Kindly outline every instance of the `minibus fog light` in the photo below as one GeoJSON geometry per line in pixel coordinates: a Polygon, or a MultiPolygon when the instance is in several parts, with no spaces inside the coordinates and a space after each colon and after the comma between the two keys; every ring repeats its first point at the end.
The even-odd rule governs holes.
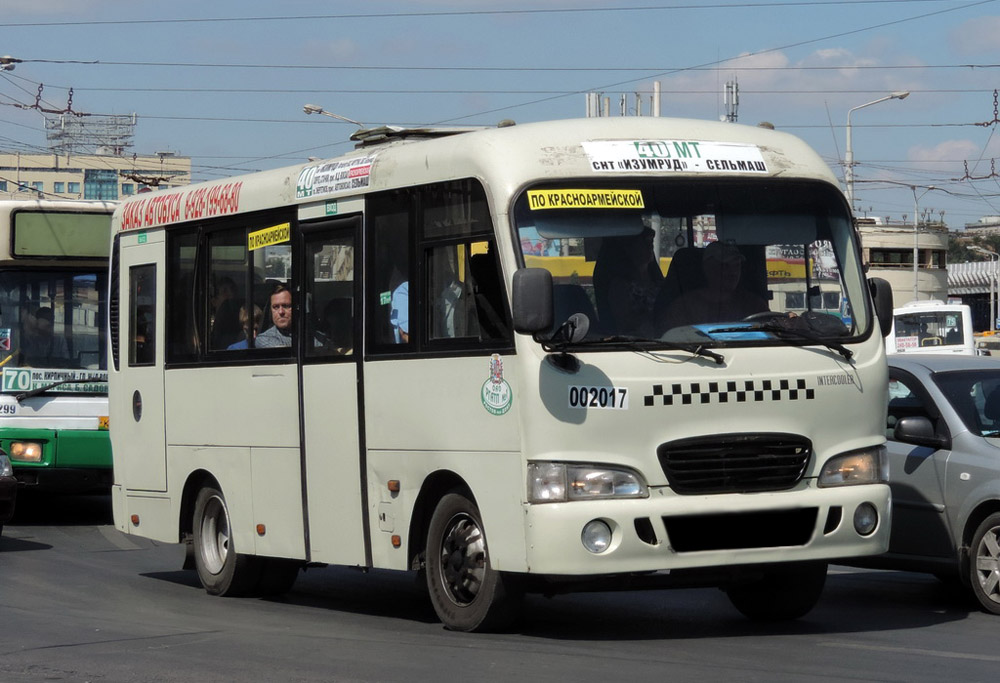
{"type": "Polygon", "coordinates": [[[585,525],[581,535],[581,539],[584,546],[588,551],[595,554],[599,554],[607,550],[610,545],[612,538],[612,532],[607,523],[601,520],[592,520],[585,525]]]}
{"type": "Polygon", "coordinates": [[[10,458],[26,462],[40,462],[42,457],[42,447],[40,443],[34,442],[27,442],[13,441],[10,446],[10,458]]]}
{"type": "Polygon", "coordinates": [[[13,470],[8,456],[0,452],[0,477],[8,477],[13,476],[13,470]]]}
{"type": "Polygon", "coordinates": [[[858,506],[854,514],[854,527],[857,533],[862,536],[868,536],[874,532],[878,524],[878,512],[873,504],[866,502],[858,506]]]}

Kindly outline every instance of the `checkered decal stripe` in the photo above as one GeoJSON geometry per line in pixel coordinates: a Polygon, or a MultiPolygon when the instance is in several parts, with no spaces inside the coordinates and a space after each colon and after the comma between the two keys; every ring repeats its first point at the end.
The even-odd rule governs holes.
{"type": "Polygon", "coordinates": [[[644,406],[666,406],[717,403],[744,403],[749,402],[811,400],[815,398],[815,389],[806,387],[806,379],[783,380],[743,380],[739,381],[678,383],[666,385],[653,385],[651,394],[644,396],[644,406]]]}

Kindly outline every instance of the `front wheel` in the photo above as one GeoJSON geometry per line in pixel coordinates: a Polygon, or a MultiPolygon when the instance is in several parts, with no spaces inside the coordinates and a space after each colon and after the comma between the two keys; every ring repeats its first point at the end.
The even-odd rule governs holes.
{"type": "Polygon", "coordinates": [[[795,563],[786,565],[778,565],[765,569],[762,577],[754,581],[737,583],[725,587],[731,602],[744,616],[756,621],[779,621],[795,619],[805,615],[815,606],[821,596],[827,573],[827,563],[795,563]]]}
{"type": "Polygon", "coordinates": [[[1000,513],[995,513],[988,516],[978,527],[973,537],[970,550],[969,577],[972,590],[982,609],[993,614],[1000,614],[1000,513]]]}
{"type": "Polygon", "coordinates": [[[435,612],[448,629],[462,631],[482,631],[503,629],[511,624],[519,614],[521,594],[512,587],[512,580],[491,567],[487,540],[479,510],[465,495],[455,492],[443,497],[433,513],[428,530],[426,553],[426,571],[428,590],[435,612]]]}
{"type": "Polygon", "coordinates": [[[251,592],[261,576],[261,564],[255,556],[237,554],[232,537],[230,519],[225,499],[220,490],[207,485],[200,490],[196,499],[193,516],[193,540],[195,567],[202,585],[209,594],[224,596],[242,595],[251,592]]]}

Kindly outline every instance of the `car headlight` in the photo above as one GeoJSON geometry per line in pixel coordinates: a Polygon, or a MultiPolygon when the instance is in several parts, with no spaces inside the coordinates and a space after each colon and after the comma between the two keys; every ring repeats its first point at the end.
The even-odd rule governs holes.
{"type": "Polygon", "coordinates": [[[0,453],[0,476],[8,477],[13,475],[13,471],[10,460],[7,455],[0,453]]]}
{"type": "Polygon", "coordinates": [[[818,481],[819,487],[828,487],[867,484],[884,483],[888,482],[889,474],[885,446],[877,446],[850,452],[830,458],[824,466],[818,481]]]}
{"type": "Polygon", "coordinates": [[[531,462],[528,466],[528,502],[533,503],[562,502],[584,500],[624,498],[644,498],[648,496],[647,486],[638,473],[631,470],[583,463],[531,462]]]}

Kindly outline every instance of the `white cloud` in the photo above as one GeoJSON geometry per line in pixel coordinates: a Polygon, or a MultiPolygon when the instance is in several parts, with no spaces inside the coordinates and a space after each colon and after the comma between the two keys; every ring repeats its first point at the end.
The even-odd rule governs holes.
{"type": "Polygon", "coordinates": [[[1000,35],[1000,16],[987,16],[967,21],[950,32],[948,37],[949,45],[956,53],[965,55],[984,54],[995,55],[997,51],[998,39],[1000,35]]]}
{"type": "Polygon", "coordinates": [[[977,158],[981,153],[981,145],[968,140],[947,140],[931,147],[918,145],[910,148],[907,154],[907,158],[912,161],[952,161],[977,158]]]}

